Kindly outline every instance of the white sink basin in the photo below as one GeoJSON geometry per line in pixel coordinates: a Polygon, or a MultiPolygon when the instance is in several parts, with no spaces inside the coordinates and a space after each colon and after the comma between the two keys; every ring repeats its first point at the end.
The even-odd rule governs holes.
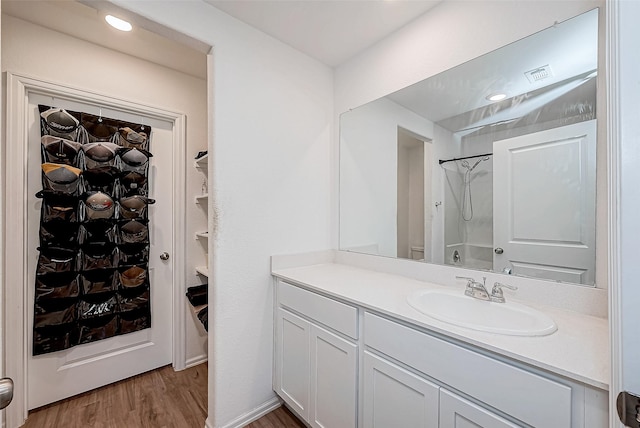
{"type": "Polygon", "coordinates": [[[460,291],[418,290],[407,297],[408,303],[415,309],[428,316],[441,321],[470,329],[506,335],[525,336],[542,336],[551,334],[557,330],[557,326],[553,320],[545,314],[527,306],[513,302],[499,303],[485,301],[466,296],[460,291]]]}

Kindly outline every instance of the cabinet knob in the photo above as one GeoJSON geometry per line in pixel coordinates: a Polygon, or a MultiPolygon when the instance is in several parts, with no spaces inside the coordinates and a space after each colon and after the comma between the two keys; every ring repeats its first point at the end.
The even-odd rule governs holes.
{"type": "Polygon", "coordinates": [[[164,252],[159,255],[161,256],[159,256],[162,261],[165,261],[169,259],[170,257],[169,253],[168,252],[164,252]]]}
{"type": "Polygon", "coordinates": [[[504,249],[499,247],[494,249],[494,252],[499,255],[504,253],[504,249]]]}

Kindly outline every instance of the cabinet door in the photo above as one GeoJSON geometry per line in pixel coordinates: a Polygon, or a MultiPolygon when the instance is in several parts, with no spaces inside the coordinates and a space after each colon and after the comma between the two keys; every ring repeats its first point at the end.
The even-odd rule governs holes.
{"type": "Polygon", "coordinates": [[[440,393],[440,428],[515,428],[519,427],[483,408],[441,388],[440,393]]]}
{"type": "Polygon", "coordinates": [[[438,428],[439,396],[439,387],[391,363],[365,351],[364,362],[364,428],[373,428],[405,427],[418,428],[438,428]]]}
{"type": "Polygon", "coordinates": [[[357,346],[350,342],[313,324],[311,324],[311,391],[310,422],[313,427],[320,428],[351,428],[356,426],[357,378],[357,346]]]}
{"type": "Polygon", "coordinates": [[[303,418],[308,419],[309,413],[309,380],[310,358],[310,323],[287,311],[279,308],[277,317],[276,364],[276,389],[279,394],[289,406],[303,418]]]}

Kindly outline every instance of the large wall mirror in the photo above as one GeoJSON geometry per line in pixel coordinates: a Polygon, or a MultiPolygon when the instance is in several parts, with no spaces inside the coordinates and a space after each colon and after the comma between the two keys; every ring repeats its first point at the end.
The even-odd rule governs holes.
{"type": "Polygon", "coordinates": [[[595,282],[596,144],[596,91],[598,52],[598,12],[597,8],[471,61],[345,113],[340,117],[340,249],[345,250],[588,285],[595,282]]]}

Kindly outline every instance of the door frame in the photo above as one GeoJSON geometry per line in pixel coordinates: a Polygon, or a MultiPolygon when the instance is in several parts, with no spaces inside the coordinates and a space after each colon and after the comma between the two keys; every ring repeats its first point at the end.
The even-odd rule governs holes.
{"type": "Polygon", "coordinates": [[[5,375],[13,379],[15,387],[13,402],[5,411],[6,426],[11,428],[22,425],[28,414],[27,389],[28,328],[27,309],[27,263],[26,237],[27,233],[27,152],[28,127],[27,120],[29,94],[36,94],[111,108],[173,123],[173,211],[172,250],[173,274],[172,313],[172,365],[175,370],[185,369],[185,308],[183,297],[185,265],[186,169],[186,116],[181,113],[66,85],[7,71],[5,75],[6,81],[6,107],[4,151],[0,151],[0,164],[4,166],[4,206],[13,208],[5,211],[4,226],[4,242],[11,244],[10,251],[5,247],[3,264],[5,273],[4,282],[4,325],[5,375]]]}

